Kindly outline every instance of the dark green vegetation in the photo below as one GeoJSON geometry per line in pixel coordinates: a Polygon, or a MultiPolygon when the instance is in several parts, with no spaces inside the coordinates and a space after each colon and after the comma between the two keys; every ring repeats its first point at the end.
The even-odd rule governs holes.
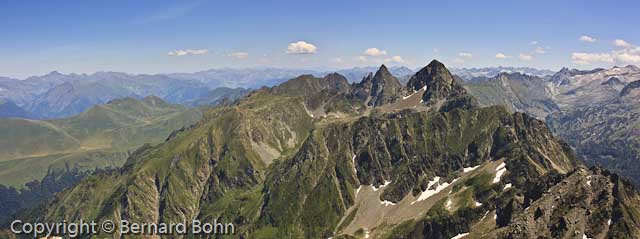
{"type": "MultiPolygon", "coordinates": [[[[462,233],[472,232],[468,238],[530,238],[536,236],[573,238],[577,236],[631,238],[640,233],[640,196],[627,181],[600,169],[588,170],[576,159],[568,145],[557,140],[541,121],[520,113],[511,113],[503,107],[478,108],[474,100],[441,63],[434,61],[410,78],[407,86],[397,91],[397,78],[383,77],[382,89],[360,94],[369,83],[352,84],[336,73],[322,78],[301,76],[274,88],[255,91],[235,104],[211,109],[194,127],[176,132],[165,143],[141,148],[129,156],[122,169],[95,174],[57,195],[45,205],[21,213],[16,217],[31,221],[124,220],[143,222],[183,222],[196,218],[205,221],[220,220],[236,224],[237,233],[229,238],[385,238],[449,238],[462,233]],[[365,216],[385,208],[404,213],[391,217],[369,217],[365,216]],[[390,102],[379,107],[367,102],[379,98],[390,102]],[[403,96],[421,93],[418,100],[403,96]],[[539,214],[533,209],[542,208],[539,214]]],[[[376,75],[386,75],[382,67],[376,75]]]]}
{"type": "MultiPolygon", "coordinates": [[[[0,185],[0,225],[5,226],[14,213],[22,209],[32,207],[38,206],[39,204],[48,200],[55,194],[78,183],[83,178],[91,174],[89,171],[80,171],[77,169],[71,169],[67,168],[63,170],[50,170],[42,180],[36,180],[26,183],[25,187],[19,190],[12,187],[7,187],[3,185],[0,185]]],[[[104,170],[112,170],[110,169],[97,169],[94,173],[100,173],[104,170]]]]}

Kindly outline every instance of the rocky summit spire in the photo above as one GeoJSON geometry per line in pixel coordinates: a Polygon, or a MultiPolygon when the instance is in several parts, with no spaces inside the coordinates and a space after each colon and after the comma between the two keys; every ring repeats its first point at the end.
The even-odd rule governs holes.
{"type": "Polygon", "coordinates": [[[465,98],[465,101],[471,102],[474,100],[469,96],[464,88],[456,82],[453,76],[443,63],[436,60],[434,60],[425,67],[412,76],[407,84],[408,90],[416,92],[422,89],[425,91],[422,98],[425,104],[433,104],[439,101],[444,101],[465,98]]]}
{"type": "Polygon", "coordinates": [[[403,88],[401,84],[397,78],[393,76],[385,65],[381,65],[375,74],[369,74],[359,83],[355,84],[351,93],[354,97],[359,99],[369,106],[379,106],[393,102],[400,98],[403,88]]]}

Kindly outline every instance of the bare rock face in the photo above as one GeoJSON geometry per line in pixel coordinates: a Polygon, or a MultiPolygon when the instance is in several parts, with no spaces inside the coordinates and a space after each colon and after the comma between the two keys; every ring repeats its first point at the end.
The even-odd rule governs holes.
{"type": "Polygon", "coordinates": [[[466,90],[456,82],[453,76],[443,64],[435,60],[434,59],[431,63],[419,71],[411,78],[407,84],[407,86],[410,90],[417,91],[426,86],[426,91],[423,96],[423,102],[433,102],[444,99],[461,97],[466,95],[466,90]]]}
{"type": "Polygon", "coordinates": [[[393,102],[400,98],[403,88],[398,79],[390,73],[386,66],[382,65],[374,75],[370,74],[364,78],[362,82],[355,84],[351,94],[356,98],[361,100],[371,107],[379,106],[393,102]]]}
{"type": "Polygon", "coordinates": [[[622,97],[629,95],[636,95],[636,96],[640,94],[640,93],[637,92],[640,92],[640,80],[636,81],[635,81],[628,84],[623,88],[620,94],[621,98],[622,97]]]}

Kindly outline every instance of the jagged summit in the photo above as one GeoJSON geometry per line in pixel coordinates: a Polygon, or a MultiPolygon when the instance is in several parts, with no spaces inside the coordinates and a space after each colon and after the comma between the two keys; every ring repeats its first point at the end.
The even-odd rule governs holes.
{"type": "Polygon", "coordinates": [[[352,85],[351,95],[355,98],[360,100],[368,106],[379,106],[393,102],[400,98],[403,88],[397,77],[393,76],[385,65],[381,65],[375,74],[369,74],[359,83],[352,85]]]}
{"type": "Polygon", "coordinates": [[[407,84],[407,91],[419,92],[423,91],[421,102],[427,105],[433,105],[442,103],[445,108],[455,107],[473,107],[478,104],[476,103],[474,98],[467,94],[467,93],[463,86],[457,83],[450,71],[446,68],[444,64],[436,60],[433,60],[425,67],[412,76],[407,84]]]}
{"type": "Polygon", "coordinates": [[[423,68],[419,71],[413,76],[412,76],[407,84],[407,86],[415,91],[419,90],[425,86],[435,85],[437,84],[445,86],[452,84],[454,80],[453,76],[445,66],[444,64],[436,60],[432,60],[427,66],[423,68]]]}

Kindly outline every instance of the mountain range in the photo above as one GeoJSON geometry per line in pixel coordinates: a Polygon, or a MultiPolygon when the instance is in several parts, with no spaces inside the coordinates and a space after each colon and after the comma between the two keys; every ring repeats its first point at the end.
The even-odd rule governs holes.
{"type": "MultiPolygon", "coordinates": [[[[99,72],[92,74],[63,74],[55,71],[42,76],[36,76],[21,80],[0,77],[0,118],[14,117],[36,119],[47,119],[69,117],[80,113],[97,104],[103,104],[111,100],[126,97],[141,98],[152,95],[157,96],[168,102],[190,106],[214,103],[218,103],[223,99],[227,97],[232,100],[237,98],[250,89],[276,85],[302,74],[325,75],[329,72],[310,70],[292,70],[275,68],[255,69],[235,69],[223,68],[191,73],[182,73],[147,75],[138,75],[116,72],[99,72]],[[238,89],[233,91],[228,91],[229,87],[238,89]]],[[[375,69],[370,67],[357,68],[338,70],[352,82],[360,80],[375,69]]],[[[406,67],[392,67],[391,71],[401,76],[408,75],[413,72],[406,67]]]]}
{"type": "Polygon", "coordinates": [[[483,79],[495,77],[501,73],[517,73],[534,76],[541,77],[550,76],[555,74],[556,72],[549,70],[532,68],[528,67],[504,67],[501,66],[497,67],[470,68],[452,68],[451,72],[455,75],[466,81],[474,80],[475,81],[480,81],[483,79]]]}
{"type": "Polygon", "coordinates": [[[514,111],[524,112],[545,120],[556,135],[569,143],[589,165],[600,165],[630,178],[636,183],[640,183],[640,151],[638,151],[640,143],[640,119],[639,102],[636,94],[640,78],[640,68],[633,66],[613,67],[609,69],[579,70],[564,68],[552,76],[544,77],[529,76],[518,73],[502,73],[496,77],[490,78],[473,79],[465,82],[465,86],[473,95],[477,97],[482,105],[503,105],[514,111]]]}
{"type": "MultiPolygon", "coordinates": [[[[174,132],[165,142],[138,150],[130,155],[121,169],[93,174],[40,206],[19,212],[13,217],[26,221],[126,220],[140,222],[224,221],[234,223],[237,232],[230,237],[253,238],[574,238],[633,238],[640,234],[640,194],[629,181],[599,167],[587,168],[575,156],[570,146],[554,136],[542,120],[499,106],[481,107],[479,102],[441,62],[433,61],[410,77],[404,86],[383,66],[374,74],[358,83],[349,83],[346,77],[336,73],[321,77],[302,75],[270,88],[257,89],[235,103],[212,108],[192,127],[174,132]]],[[[201,234],[188,237],[207,237],[201,234]]]]}

